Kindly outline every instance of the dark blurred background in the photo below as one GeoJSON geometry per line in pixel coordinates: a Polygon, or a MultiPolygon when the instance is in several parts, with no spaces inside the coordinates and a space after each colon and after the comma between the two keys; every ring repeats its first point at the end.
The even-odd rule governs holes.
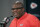
{"type": "Polygon", "coordinates": [[[24,8],[26,9],[26,13],[27,11],[28,13],[36,16],[36,18],[37,16],[40,21],[40,0],[24,0],[24,8]],[[35,8],[34,9],[34,7],[35,7],[35,8]]]}

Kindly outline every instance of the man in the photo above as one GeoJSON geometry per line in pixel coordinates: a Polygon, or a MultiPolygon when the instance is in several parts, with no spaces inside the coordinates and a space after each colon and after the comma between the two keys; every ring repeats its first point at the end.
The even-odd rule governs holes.
{"type": "Polygon", "coordinates": [[[23,6],[24,6],[23,3],[19,2],[16,2],[16,3],[12,5],[12,12],[14,17],[15,17],[12,21],[9,27],[39,27],[39,22],[38,18],[33,15],[29,14],[26,12],[23,11],[25,10],[23,6]]]}

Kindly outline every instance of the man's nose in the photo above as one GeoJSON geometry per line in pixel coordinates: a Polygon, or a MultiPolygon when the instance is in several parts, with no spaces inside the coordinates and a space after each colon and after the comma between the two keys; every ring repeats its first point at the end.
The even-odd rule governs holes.
{"type": "Polygon", "coordinates": [[[17,12],[17,9],[13,9],[12,12],[17,12]]]}
{"type": "Polygon", "coordinates": [[[17,11],[17,9],[15,9],[12,11],[17,11]]]}

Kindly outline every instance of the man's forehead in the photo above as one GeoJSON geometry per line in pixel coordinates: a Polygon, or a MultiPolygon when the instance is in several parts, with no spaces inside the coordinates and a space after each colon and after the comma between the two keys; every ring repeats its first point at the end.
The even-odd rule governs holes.
{"type": "Polygon", "coordinates": [[[20,5],[13,5],[12,8],[20,8],[20,5]]]}
{"type": "Polygon", "coordinates": [[[13,5],[12,8],[19,8],[23,6],[20,5],[13,5]]]}
{"type": "Polygon", "coordinates": [[[14,4],[13,3],[12,8],[18,8],[23,7],[23,4],[20,2],[14,4]]]}

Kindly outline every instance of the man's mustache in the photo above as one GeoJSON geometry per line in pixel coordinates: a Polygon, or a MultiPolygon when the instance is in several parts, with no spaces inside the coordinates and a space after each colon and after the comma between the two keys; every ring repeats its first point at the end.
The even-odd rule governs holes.
{"type": "Polygon", "coordinates": [[[16,14],[20,14],[20,12],[13,12],[13,14],[18,13],[16,14]]]}

